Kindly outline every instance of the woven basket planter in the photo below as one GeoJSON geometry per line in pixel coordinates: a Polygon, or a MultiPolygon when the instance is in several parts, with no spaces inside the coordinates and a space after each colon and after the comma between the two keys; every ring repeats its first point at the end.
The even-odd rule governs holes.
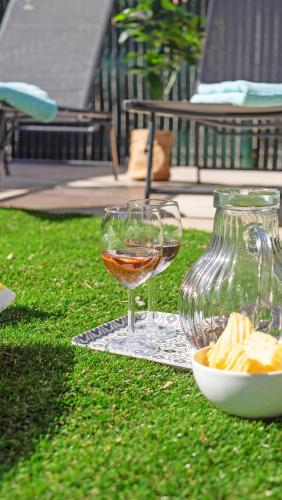
{"type": "MultiPolygon", "coordinates": [[[[156,130],[153,149],[153,173],[152,178],[156,181],[168,180],[170,176],[170,171],[173,137],[173,131],[166,131],[156,130]]],[[[148,133],[148,129],[135,129],[131,132],[130,147],[130,156],[127,173],[130,178],[136,180],[144,180],[146,176],[148,154],[147,149],[148,133]]]]}

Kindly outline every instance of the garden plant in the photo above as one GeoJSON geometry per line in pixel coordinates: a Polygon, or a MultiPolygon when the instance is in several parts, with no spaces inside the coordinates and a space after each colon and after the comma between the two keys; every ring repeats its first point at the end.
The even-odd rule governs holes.
{"type": "Polygon", "coordinates": [[[133,7],[126,8],[115,16],[114,20],[120,32],[119,41],[122,44],[131,39],[138,44],[144,44],[144,53],[140,62],[140,51],[134,50],[126,54],[126,60],[129,64],[129,72],[143,77],[147,85],[149,96],[155,99],[160,99],[168,96],[178,72],[183,64],[195,65],[201,54],[202,45],[201,41],[203,18],[189,11],[185,7],[170,0],[138,0],[133,7]]]}
{"type": "MultiPolygon", "coordinates": [[[[113,20],[119,31],[119,41],[122,45],[129,41],[133,44],[134,50],[127,50],[125,58],[129,74],[137,75],[139,83],[143,82],[146,97],[156,99],[168,99],[178,74],[185,63],[189,65],[195,65],[201,54],[202,43],[201,45],[203,19],[190,11],[184,6],[169,0],[137,0],[132,7],[128,7],[117,14],[113,20]]],[[[170,173],[170,168],[173,139],[172,131],[157,130],[155,136],[156,140],[154,148],[153,175],[153,180],[168,180],[170,173]]],[[[145,178],[145,174],[147,162],[146,145],[148,133],[146,129],[136,129],[131,132],[130,158],[128,169],[128,176],[136,180],[141,180],[145,178]]]]}

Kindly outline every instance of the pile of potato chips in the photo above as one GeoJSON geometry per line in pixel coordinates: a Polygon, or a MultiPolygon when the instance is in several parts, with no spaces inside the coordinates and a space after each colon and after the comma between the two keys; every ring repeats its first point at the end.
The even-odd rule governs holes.
{"type": "Polygon", "coordinates": [[[231,314],[226,327],[216,343],[211,342],[207,355],[207,362],[208,366],[224,370],[249,373],[262,373],[282,370],[282,344],[270,335],[261,332],[255,331],[252,323],[248,317],[235,312],[231,314]]]}

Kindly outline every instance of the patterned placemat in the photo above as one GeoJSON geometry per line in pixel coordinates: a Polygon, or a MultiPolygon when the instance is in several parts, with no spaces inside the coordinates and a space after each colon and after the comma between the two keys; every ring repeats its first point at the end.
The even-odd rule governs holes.
{"type": "MultiPolygon", "coordinates": [[[[188,341],[181,327],[179,315],[175,314],[160,312],[155,312],[155,318],[156,322],[164,327],[169,327],[169,329],[174,329],[176,333],[175,337],[166,338],[165,333],[162,338],[156,342],[159,348],[158,352],[151,356],[146,357],[137,355],[132,355],[132,357],[150,360],[171,366],[186,369],[191,369],[191,355],[195,350],[188,341]]],[[[82,347],[86,347],[98,351],[109,351],[108,347],[109,339],[119,338],[126,334],[128,320],[127,315],[114,320],[92,329],[76,336],[72,340],[72,344],[82,347]]],[[[149,312],[143,312],[136,315],[136,327],[138,332],[138,323],[146,321],[149,312]]],[[[111,352],[122,355],[120,352],[111,350],[111,352]]]]}

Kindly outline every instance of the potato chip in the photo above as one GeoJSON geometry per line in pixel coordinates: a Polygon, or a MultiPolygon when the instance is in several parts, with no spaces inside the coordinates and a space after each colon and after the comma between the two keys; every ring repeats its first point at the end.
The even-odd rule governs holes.
{"type": "Polygon", "coordinates": [[[282,372],[282,344],[278,344],[274,353],[272,361],[272,366],[273,366],[279,371],[281,370],[282,372]]]}
{"type": "Polygon", "coordinates": [[[268,334],[254,330],[253,326],[249,318],[238,313],[231,313],[226,327],[216,343],[210,342],[210,348],[207,353],[207,362],[208,366],[224,370],[245,373],[261,373],[282,370],[282,346],[275,338],[268,334]]]}
{"type": "Polygon", "coordinates": [[[258,362],[254,360],[249,358],[243,346],[238,343],[233,345],[231,349],[226,358],[224,370],[237,372],[248,373],[256,373],[263,372],[267,371],[265,367],[258,362]]]}
{"type": "Polygon", "coordinates": [[[254,332],[254,334],[245,339],[244,344],[244,348],[250,358],[258,361],[264,365],[271,364],[273,353],[277,345],[277,341],[271,335],[260,332],[254,332]]]}
{"type": "Polygon", "coordinates": [[[248,370],[249,362],[248,358],[242,346],[238,343],[233,345],[231,349],[227,355],[225,360],[225,364],[224,369],[230,371],[235,371],[244,372],[248,370]]]}
{"type": "Polygon", "coordinates": [[[244,341],[244,348],[249,358],[259,363],[269,371],[282,370],[282,344],[278,344],[277,340],[269,334],[267,334],[260,332],[255,332],[252,336],[248,338],[244,341]]]}
{"type": "Polygon", "coordinates": [[[242,343],[244,339],[253,333],[254,329],[253,324],[247,316],[234,312],[230,314],[230,317],[227,324],[225,329],[215,344],[210,346],[211,347],[207,355],[209,366],[221,369],[225,369],[227,356],[231,349],[233,345],[242,343]]]}

